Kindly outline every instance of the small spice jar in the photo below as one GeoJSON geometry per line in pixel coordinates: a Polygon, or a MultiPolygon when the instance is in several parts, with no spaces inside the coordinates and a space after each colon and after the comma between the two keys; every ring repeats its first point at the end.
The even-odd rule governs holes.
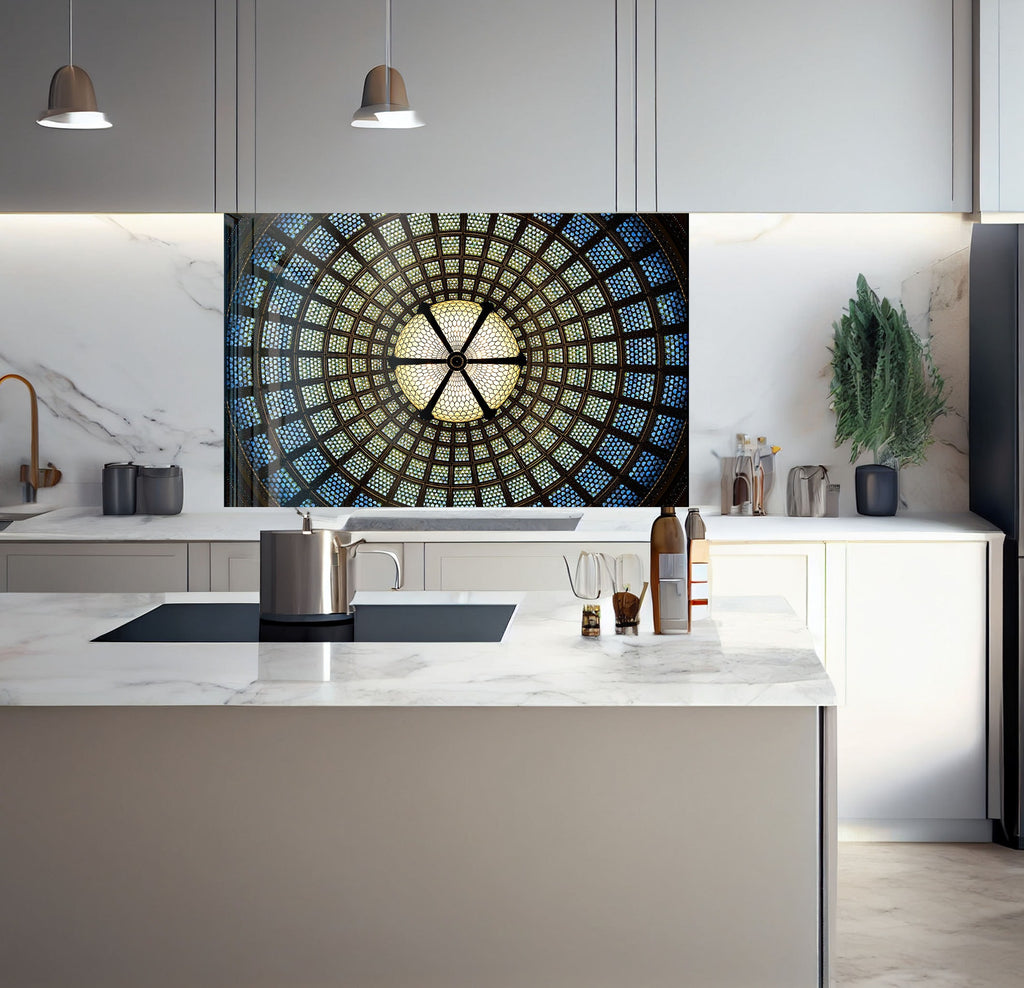
{"type": "Polygon", "coordinates": [[[601,633],[600,618],[600,604],[587,604],[583,606],[582,614],[581,635],[585,637],[599,637],[601,633]]]}

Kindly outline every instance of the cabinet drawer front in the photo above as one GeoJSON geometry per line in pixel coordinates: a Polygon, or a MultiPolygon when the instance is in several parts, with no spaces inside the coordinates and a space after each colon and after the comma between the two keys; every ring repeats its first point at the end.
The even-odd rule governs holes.
{"type": "Polygon", "coordinates": [[[86,593],[171,592],[187,590],[187,548],[184,544],[162,545],[122,545],[89,544],[85,545],[37,545],[12,548],[5,553],[7,588],[8,592],[65,592],[86,593]]]}
{"type": "Polygon", "coordinates": [[[450,590],[497,590],[501,591],[532,590],[567,591],[569,587],[564,555],[574,570],[580,551],[602,552],[612,556],[630,553],[639,555],[646,575],[649,565],[649,543],[428,543],[425,547],[425,589],[450,590]]]}

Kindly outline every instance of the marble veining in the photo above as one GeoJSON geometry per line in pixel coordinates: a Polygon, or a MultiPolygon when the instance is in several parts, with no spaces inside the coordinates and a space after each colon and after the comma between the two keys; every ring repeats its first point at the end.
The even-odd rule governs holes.
{"type": "MultiPolygon", "coordinates": [[[[60,486],[39,492],[43,503],[99,505],[101,464],[130,458],[143,463],[177,462],[184,468],[186,508],[222,504],[223,222],[221,215],[84,215],[0,216],[0,278],[6,305],[5,330],[0,330],[0,373],[20,372],[36,385],[40,406],[40,453],[43,461],[52,460],[65,474],[60,486]]],[[[0,393],[0,504],[18,500],[16,465],[27,456],[27,415],[18,399],[0,393]]]]}
{"type": "MultiPolygon", "coordinates": [[[[794,706],[835,704],[835,692],[806,630],[781,600],[766,606],[765,599],[724,598],[715,603],[715,618],[696,623],[693,635],[621,637],[613,634],[611,606],[604,608],[604,634],[595,640],[580,637],[580,603],[568,594],[538,593],[458,592],[451,600],[487,603],[518,601],[517,611],[502,643],[209,644],[95,643],[89,640],[166,601],[256,600],[253,594],[80,595],[0,594],[0,696],[6,705],[112,705],[471,706],[794,706]]],[[[423,601],[423,593],[357,594],[354,603],[423,601]]]]}

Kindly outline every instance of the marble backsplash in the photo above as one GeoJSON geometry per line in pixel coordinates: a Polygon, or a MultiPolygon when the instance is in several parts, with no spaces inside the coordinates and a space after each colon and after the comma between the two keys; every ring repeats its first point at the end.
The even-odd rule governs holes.
{"type": "MultiPolygon", "coordinates": [[[[716,455],[730,455],[736,431],[763,434],[784,449],[779,457],[780,480],[768,501],[771,513],[784,514],[784,477],[791,465],[823,462],[842,487],[842,514],[853,514],[853,472],[848,450],[833,448],[833,420],[827,406],[831,325],[848,301],[861,270],[878,293],[903,300],[915,330],[932,338],[936,361],[948,383],[952,414],[940,420],[927,463],[903,471],[903,493],[911,510],[965,510],[967,506],[967,271],[970,224],[959,215],[692,215],[690,221],[690,502],[718,510],[719,470],[716,455]]],[[[101,468],[106,461],[177,462],[185,469],[185,511],[211,511],[223,506],[223,217],[219,215],[39,215],[0,215],[0,286],[7,317],[0,329],[0,375],[12,371],[28,376],[40,393],[40,460],[52,460],[65,474],[60,486],[40,492],[40,501],[64,505],[98,505],[101,468]]],[[[17,466],[28,458],[28,413],[25,389],[10,383],[0,389],[0,505],[18,501],[17,466]]]]}

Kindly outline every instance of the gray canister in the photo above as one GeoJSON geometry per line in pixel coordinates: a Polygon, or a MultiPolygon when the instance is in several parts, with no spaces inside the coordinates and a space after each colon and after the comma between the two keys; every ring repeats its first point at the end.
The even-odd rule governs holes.
{"type": "Polygon", "coordinates": [[[137,465],[130,462],[105,463],[102,473],[102,510],[104,515],[130,515],[136,512],[137,465]]]}
{"type": "Polygon", "coordinates": [[[173,464],[165,466],[138,466],[136,506],[137,513],[148,514],[170,515],[180,513],[183,505],[183,479],[181,467],[173,464]]]}

